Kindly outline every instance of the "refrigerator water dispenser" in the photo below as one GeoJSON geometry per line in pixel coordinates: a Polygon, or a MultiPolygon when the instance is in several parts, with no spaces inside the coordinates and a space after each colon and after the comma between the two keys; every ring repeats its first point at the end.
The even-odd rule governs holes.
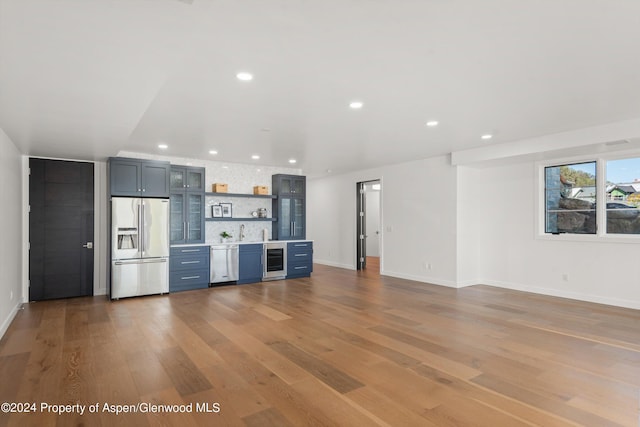
{"type": "Polygon", "coordinates": [[[137,228],[117,228],[117,249],[137,249],[138,236],[138,232],[137,228]]]}

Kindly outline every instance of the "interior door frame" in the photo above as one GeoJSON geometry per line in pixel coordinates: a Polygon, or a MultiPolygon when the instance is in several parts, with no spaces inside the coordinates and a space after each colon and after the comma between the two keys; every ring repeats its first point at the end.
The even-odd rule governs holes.
{"type": "MultiPolygon", "coordinates": [[[[108,266],[110,262],[110,256],[108,249],[108,219],[106,214],[109,204],[107,197],[107,163],[103,162],[79,160],[94,164],[94,287],[93,292],[94,296],[106,295],[108,286],[108,266]]],[[[22,303],[29,302],[29,215],[29,164],[30,158],[36,158],[53,160],[80,161],[77,159],[22,155],[22,211],[23,215],[22,228],[22,303]]]]}
{"type": "MultiPolygon", "coordinates": [[[[356,183],[356,262],[356,270],[361,270],[366,268],[366,194],[365,187],[367,184],[382,183],[382,179],[378,178],[359,182],[356,183]]],[[[380,227],[382,227],[382,217],[380,214],[380,227]]],[[[382,246],[379,250],[382,256],[382,246]]]]}

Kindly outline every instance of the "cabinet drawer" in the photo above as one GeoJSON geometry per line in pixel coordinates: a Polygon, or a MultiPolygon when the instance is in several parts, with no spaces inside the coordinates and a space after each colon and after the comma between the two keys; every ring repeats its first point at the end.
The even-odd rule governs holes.
{"type": "Polygon", "coordinates": [[[300,253],[312,253],[313,249],[313,243],[309,241],[310,242],[294,242],[288,243],[287,248],[289,258],[293,255],[300,253]]]}
{"type": "Polygon", "coordinates": [[[257,252],[262,253],[264,248],[264,244],[243,244],[239,245],[239,251],[241,254],[244,253],[253,253],[257,252]]]}
{"type": "Polygon", "coordinates": [[[298,277],[303,277],[310,276],[313,270],[312,263],[310,262],[304,262],[302,263],[292,263],[288,265],[287,270],[287,278],[298,277]]]}
{"type": "Polygon", "coordinates": [[[198,254],[186,256],[174,256],[170,257],[170,271],[194,270],[205,269],[209,269],[209,256],[208,252],[203,254],[198,254]]]}
{"type": "Polygon", "coordinates": [[[311,251],[307,251],[305,252],[300,252],[288,253],[288,261],[291,262],[302,261],[312,259],[312,253],[311,251]]]}
{"type": "Polygon", "coordinates": [[[210,246],[184,246],[180,247],[170,247],[170,253],[171,257],[183,255],[192,255],[205,253],[209,253],[210,249],[210,246]]]}
{"type": "Polygon", "coordinates": [[[196,269],[198,270],[180,271],[174,271],[170,273],[170,292],[173,292],[183,290],[207,288],[209,285],[209,269],[196,269]]]}

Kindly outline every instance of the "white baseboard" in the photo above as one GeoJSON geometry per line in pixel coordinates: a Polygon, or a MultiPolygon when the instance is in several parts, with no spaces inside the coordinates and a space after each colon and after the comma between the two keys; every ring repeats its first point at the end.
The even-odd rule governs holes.
{"type": "MultiPolygon", "coordinates": [[[[566,291],[562,291],[541,286],[532,286],[515,283],[492,280],[477,280],[469,279],[456,282],[437,278],[407,274],[393,271],[381,270],[381,275],[410,280],[431,284],[453,288],[462,288],[481,284],[491,286],[507,289],[563,298],[625,308],[640,310],[640,301],[606,297],[597,295],[566,291]]],[[[313,260],[317,263],[345,269],[355,270],[354,266],[334,262],[325,260],[313,260]]]]}
{"type": "Polygon", "coordinates": [[[355,268],[353,265],[347,264],[338,263],[333,261],[318,259],[314,258],[313,263],[314,263],[331,266],[334,267],[347,269],[351,270],[355,270],[355,268]]]}
{"type": "Polygon", "coordinates": [[[385,270],[380,272],[381,276],[382,275],[399,278],[421,282],[431,284],[448,287],[455,288],[459,288],[458,284],[452,281],[422,276],[418,276],[402,273],[391,271],[385,270]]]}
{"type": "Polygon", "coordinates": [[[457,284],[457,288],[462,288],[470,286],[473,286],[478,284],[478,281],[474,280],[465,280],[461,281],[458,281],[457,284]]]}
{"type": "Polygon", "coordinates": [[[539,294],[570,299],[607,305],[640,310],[640,301],[617,299],[619,298],[612,298],[595,295],[566,291],[561,291],[544,287],[532,286],[492,280],[486,280],[477,282],[483,284],[508,289],[534,293],[539,294]]]}
{"type": "Polygon", "coordinates": [[[17,313],[20,307],[21,303],[18,302],[13,308],[3,322],[0,327],[0,338],[2,338],[6,332],[17,313]]]}

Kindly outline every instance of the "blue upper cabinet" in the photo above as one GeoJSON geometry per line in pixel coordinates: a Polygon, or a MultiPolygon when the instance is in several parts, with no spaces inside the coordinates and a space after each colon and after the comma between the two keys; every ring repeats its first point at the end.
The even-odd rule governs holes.
{"type": "Polygon", "coordinates": [[[162,198],[169,197],[169,189],[170,167],[169,162],[114,157],[109,159],[108,165],[109,171],[109,192],[111,196],[154,197],[162,198]]]}
{"type": "Polygon", "coordinates": [[[273,229],[273,238],[276,240],[304,240],[306,237],[306,176],[277,174],[272,176],[272,182],[273,194],[278,197],[272,201],[272,207],[273,215],[276,220],[273,229]]]}

